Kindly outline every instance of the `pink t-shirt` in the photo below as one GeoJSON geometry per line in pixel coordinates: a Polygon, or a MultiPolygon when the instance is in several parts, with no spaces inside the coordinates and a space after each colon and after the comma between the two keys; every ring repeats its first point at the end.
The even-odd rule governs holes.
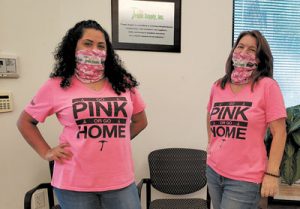
{"type": "Polygon", "coordinates": [[[134,93],[127,91],[118,96],[113,90],[108,80],[101,91],[94,91],[88,88],[75,78],[73,78],[70,88],[62,89],[60,85],[61,78],[48,79],[34,97],[30,104],[26,106],[25,111],[38,121],[43,123],[47,116],[54,114],[56,115],[63,128],[59,138],[59,143],[63,143],[67,142],[71,145],[70,149],[73,154],[72,159],[64,162],[63,164],[55,163],[54,171],[52,181],[52,186],[63,189],[78,191],[102,191],[118,189],[125,187],[134,182],[134,172],[130,140],[130,125],[132,115],[144,111],[145,105],[137,89],[134,89],[134,93]]]}
{"type": "Polygon", "coordinates": [[[208,151],[208,155],[207,164],[222,176],[233,179],[257,183],[261,183],[267,163],[266,149],[264,143],[264,138],[268,123],[277,119],[286,117],[286,111],[282,95],[279,87],[276,81],[270,78],[263,78],[254,86],[253,93],[251,90],[251,85],[247,85],[238,93],[233,93],[229,84],[227,83],[225,89],[221,89],[220,85],[214,84],[212,88],[209,102],[207,108],[211,118],[210,120],[211,140],[208,151]]]}

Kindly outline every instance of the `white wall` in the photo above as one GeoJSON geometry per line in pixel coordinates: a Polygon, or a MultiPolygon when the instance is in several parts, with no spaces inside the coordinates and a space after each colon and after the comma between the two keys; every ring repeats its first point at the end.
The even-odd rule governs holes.
{"type": "MultiPolygon", "coordinates": [[[[137,181],[148,175],[147,154],[154,149],[165,147],[188,147],[205,149],[207,141],[205,120],[206,116],[206,105],[211,84],[224,73],[224,64],[231,46],[232,24],[232,1],[206,0],[182,0],[182,36],[181,41],[182,49],[181,53],[169,53],[134,51],[117,51],[128,69],[141,83],[140,90],[147,104],[147,112],[149,124],[146,130],[133,140],[133,145],[136,174],[137,181]]],[[[0,79],[0,90],[11,90],[14,98],[14,112],[0,113],[0,137],[1,141],[0,152],[1,169],[0,174],[0,208],[8,208],[19,209],[23,208],[24,193],[38,183],[49,181],[48,165],[27,145],[18,132],[15,124],[18,117],[23,108],[40,86],[47,78],[53,66],[53,58],[52,53],[66,31],[78,21],[91,18],[97,20],[111,35],[111,0],[90,0],[84,1],[73,0],[0,0],[0,53],[10,53],[18,55],[20,59],[20,79],[0,79]]],[[[51,145],[55,145],[61,129],[54,118],[49,118],[46,123],[39,125],[45,137],[51,145]]]]}

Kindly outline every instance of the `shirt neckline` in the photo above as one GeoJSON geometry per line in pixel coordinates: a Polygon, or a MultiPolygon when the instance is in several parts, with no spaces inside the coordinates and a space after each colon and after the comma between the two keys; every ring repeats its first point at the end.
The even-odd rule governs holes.
{"type": "Polygon", "coordinates": [[[102,94],[106,89],[109,82],[108,81],[106,78],[102,78],[104,79],[104,83],[101,89],[99,90],[95,90],[91,88],[90,88],[83,83],[79,80],[75,77],[77,76],[73,76],[73,82],[74,82],[76,86],[77,84],[80,88],[95,94],[102,94]]]}
{"type": "Polygon", "coordinates": [[[228,82],[227,85],[227,87],[232,95],[236,97],[240,95],[245,95],[245,91],[247,91],[251,85],[251,83],[249,83],[243,86],[238,92],[234,92],[231,86],[231,83],[228,82]]]}

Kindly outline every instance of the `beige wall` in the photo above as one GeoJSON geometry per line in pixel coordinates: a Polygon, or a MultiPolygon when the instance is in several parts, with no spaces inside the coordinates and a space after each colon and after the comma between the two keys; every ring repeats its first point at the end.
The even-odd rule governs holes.
{"type": "MultiPolygon", "coordinates": [[[[205,149],[207,141],[205,120],[206,116],[206,105],[211,84],[223,74],[225,60],[231,46],[232,24],[232,1],[206,0],[182,0],[182,36],[181,41],[182,49],[181,53],[169,53],[134,51],[117,51],[130,72],[135,75],[140,82],[140,90],[147,104],[147,112],[149,124],[146,130],[133,140],[133,150],[137,181],[148,175],[147,154],[154,149],[166,147],[188,147],[205,149]]],[[[27,145],[18,132],[15,124],[18,117],[23,108],[40,86],[47,78],[53,66],[53,58],[52,53],[66,31],[78,21],[91,18],[100,22],[107,31],[111,34],[111,0],[90,0],[84,1],[74,0],[0,0],[0,53],[7,53],[16,54],[20,60],[20,79],[0,79],[0,90],[11,90],[14,98],[14,111],[9,113],[0,113],[0,135],[1,143],[0,150],[1,184],[0,197],[0,208],[22,209],[24,193],[38,183],[49,181],[47,164],[27,145]]],[[[45,137],[51,145],[55,145],[61,129],[53,116],[44,123],[39,125],[45,137]]],[[[154,196],[160,196],[157,192],[154,196]]]]}

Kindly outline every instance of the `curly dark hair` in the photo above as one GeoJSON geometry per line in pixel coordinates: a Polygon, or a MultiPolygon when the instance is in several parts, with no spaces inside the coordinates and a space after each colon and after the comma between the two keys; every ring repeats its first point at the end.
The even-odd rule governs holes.
{"type": "Polygon", "coordinates": [[[104,35],[106,43],[107,51],[107,55],[105,63],[105,75],[108,79],[112,86],[115,92],[119,95],[127,89],[131,89],[139,85],[135,78],[122,66],[122,63],[118,55],[114,51],[107,32],[102,28],[100,24],[93,20],[87,20],[76,23],[73,28],[69,29],[56,49],[54,53],[55,63],[54,69],[50,76],[51,78],[56,77],[61,77],[62,79],[60,85],[63,89],[71,85],[71,77],[74,75],[76,66],[75,52],[78,40],[83,37],[84,29],[93,29],[101,31],[104,35]]]}
{"type": "Polygon", "coordinates": [[[232,59],[233,53],[240,41],[244,36],[249,35],[255,38],[256,40],[257,46],[257,50],[256,55],[259,60],[259,63],[257,68],[258,69],[253,72],[253,82],[251,87],[252,91],[255,84],[255,83],[259,81],[262,77],[268,77],[273,78],[273,57],[268,43],[264,36],[257,30],[254,30],[250,31],[244,31],[240,33],[231,51],[227,60],[225,68],[226,72],[225,76],[220,79],[217,81],[220,85],[222,89],[224,89],[226,84],[226,83],[231,81],[231,74],[234,68],[233,69],[233,64],[232,59]]]}

